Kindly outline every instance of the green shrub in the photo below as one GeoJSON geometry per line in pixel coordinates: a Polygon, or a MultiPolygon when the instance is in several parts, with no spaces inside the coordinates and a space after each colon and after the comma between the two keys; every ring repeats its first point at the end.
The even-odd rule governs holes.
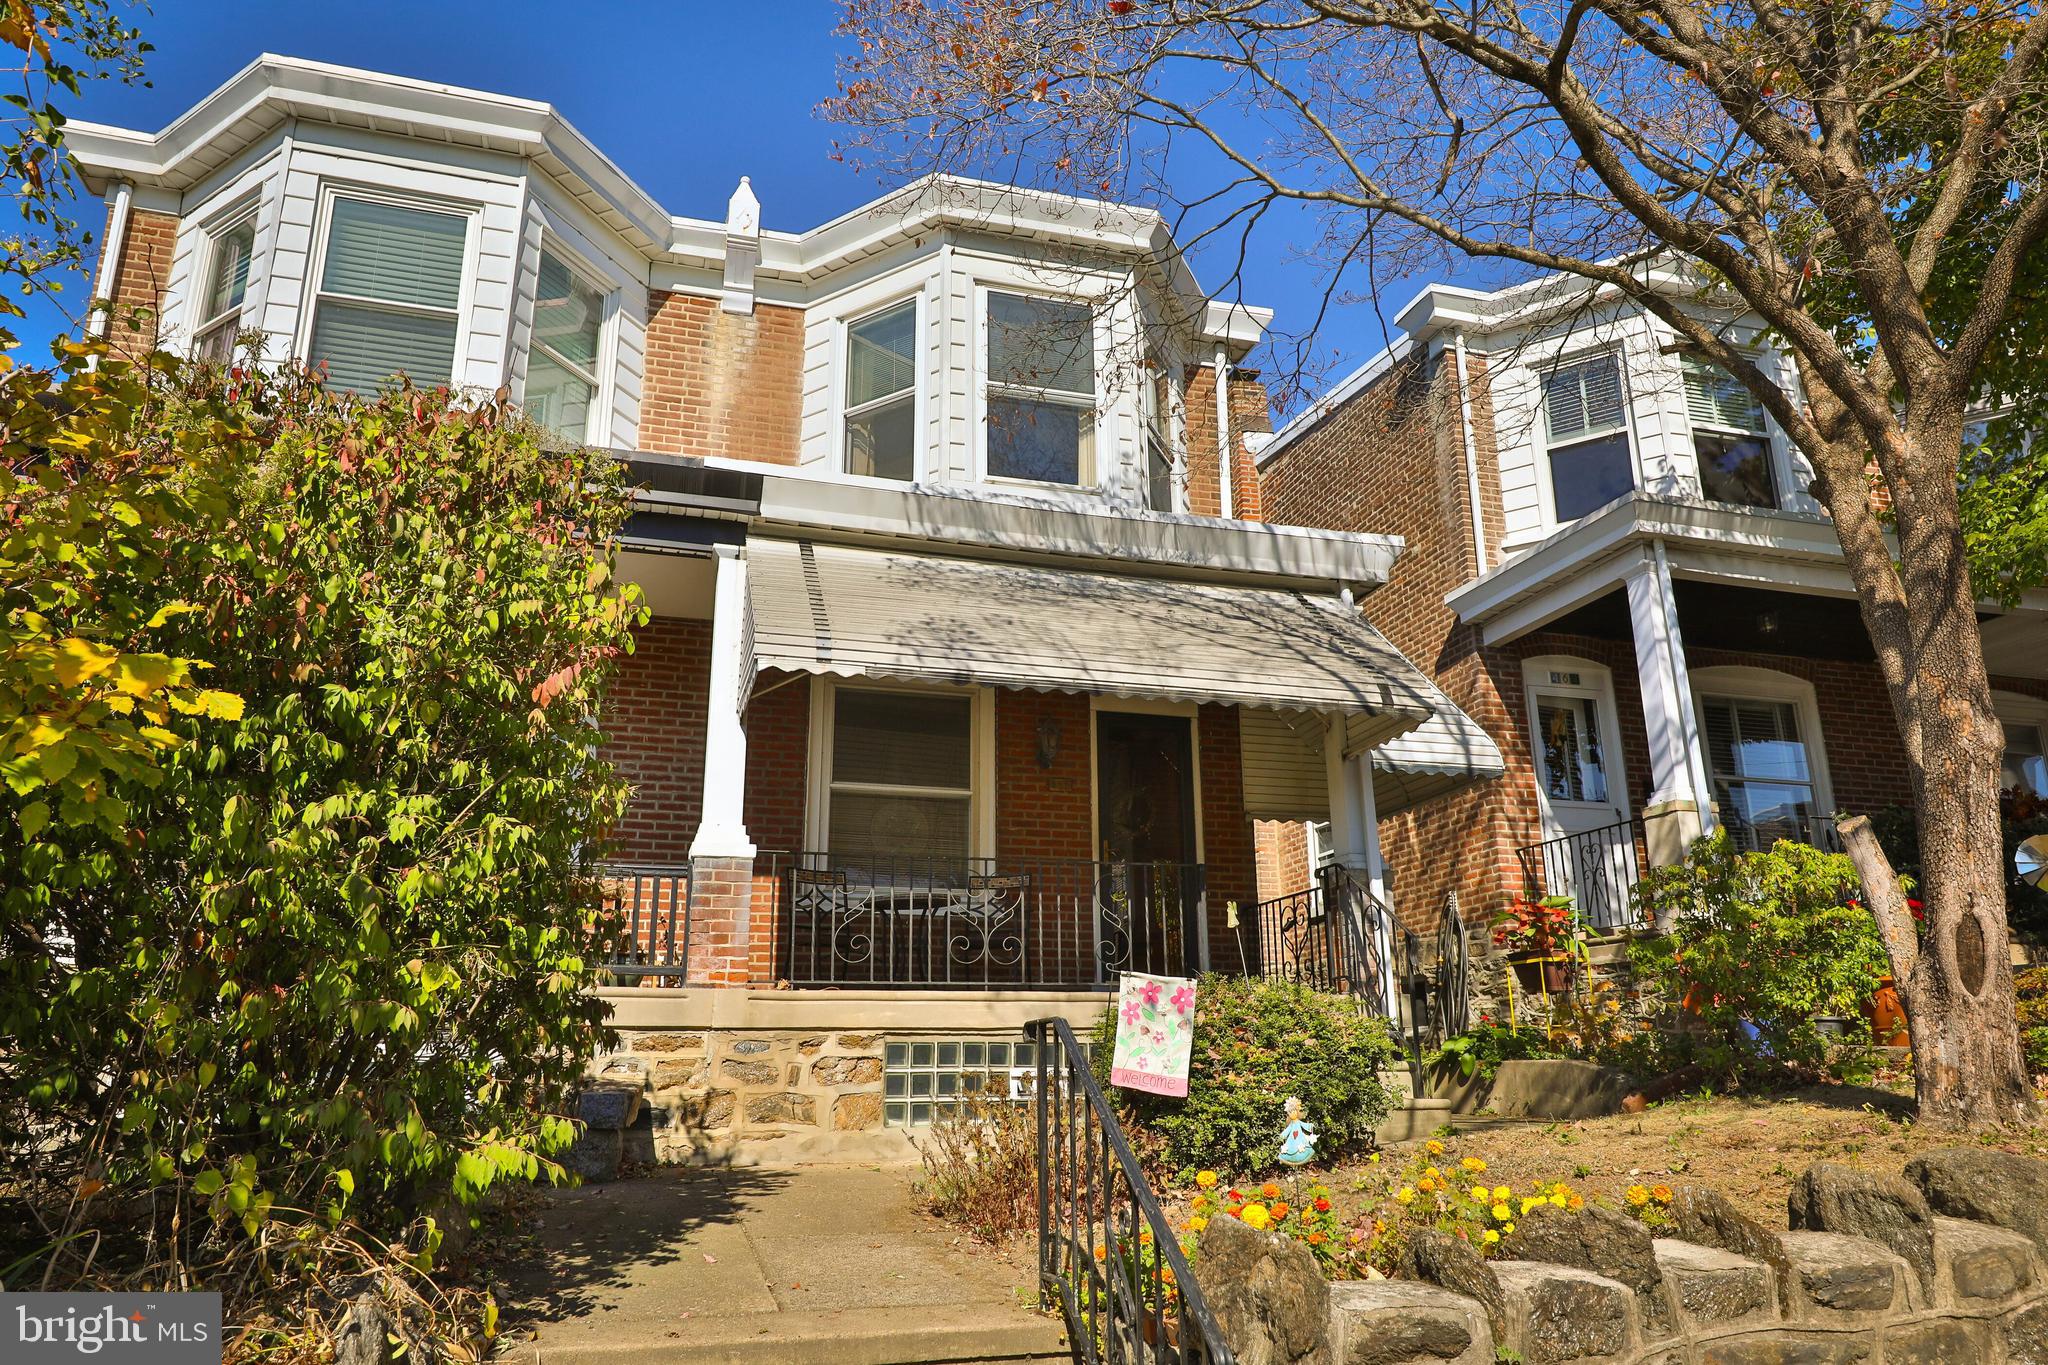
{"type": "Polygon", "coordinates": [[[2037,1074],[2048,1072],[2048,967],[2032,967],[2015,974],[2016,1009],[2021,1032],[2023,1050],[2029,1069],[2037,1074]]]}
{"type": "Polygon", "coordinates": [[[112,471],[208,491],[221,513],[157,527],[150,600],[188,603],[118,642],[124,651],[210,661],[202,679],[239,708],[166,706],[152,720],[156,768],[60,804],[11,785],[0,820],[0,1186],[53,1213],[35,1244],[99,1245],[75,1234],[115,1219],[163,1262],[187,1267],[200,1247],[218,1275],[228,1248],[253,1248],[266,1265],[233,1271],[239,1283],[261,1282],[300,1235],[333,1224],[430,1252],[432,1210],[472,1202],[495,1181],[545,1178],[573,1133],[567,1097],[608,1030],[591,986],[606,943],[592,859],[622,808],[626,787],[600,755],[600,692],[641,610],[613,578],[611,540],[628,507],[615,465],[594,452],[545,450],[500,407],[407,390],[366,401],[328,395],[306,374],[231,374],[159,359],[148,414],[117,441],[90,430],[24,497],[55,499],[112,471]]]}
{"type": "Polygon", "coordinates": [[[1540,1027],[1515,1028],[1483,1021],[1465,1033],[1448,1039],[1425,1055],[1424,1062],[1431,1067],[1443,1065],[1455,1066],[1463,1079],[1492,1080],[1503,1061],[1566,1057],[1573,1053],[1551,1044],[1540,1027]]]}
{"type": "Polygon", "coordinates": [[[1400,1055],[1381,1021],[1366,1014],[1356,1001],[1288,982],[1209,975],[1199,982],[1188,1095],[1179,1099],[1108,1088],[1117,1017],[1114,1007],[1107,1009],[1094,1034],[1094,1063],[1099,1082],[1121,1103],[1137,1139],[1173,1170],[1209,1169],[1251,1175],[1272,1166],[1284,1124],[1283,1103],[1291,1094],[1302,1101],[1305,1119],[1318,1131],[1317,1156],[1330,1158],[1366,1142],[1396,1101],[1377,1073],[1400,1055]]]}
{"type": "Polygon", "coordinates": [[[1736,853],[1723,829],[1694,842],[1683,864],[1650,870],[1636,889],[1645,916],[1672,922],[1670,936],[1636,939],[1629,950],[1639,986],[1678,1003],[1684,1022],[1704,1032],[1699,1060],[1713,1069],[1731,1070],[1756,1060],[1817,1068],[1827,1056],[1828,1043],[1815,1022],[1820,1015],[1845,1018],[1852,1035],[1868,1029],[1859,1012],[1889,967],[1873,917],[1857,900],[1861,887],[1850,858],[1783,840],[1769,850],[1736,853]]]}

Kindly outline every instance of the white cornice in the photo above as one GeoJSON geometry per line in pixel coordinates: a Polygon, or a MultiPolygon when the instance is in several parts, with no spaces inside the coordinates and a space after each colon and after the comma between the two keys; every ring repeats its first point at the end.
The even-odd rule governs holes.
{"type": "MultiPolygon", "coordinates": [[[[549,103],[284,56],[264,53],[155,134],[80,120],[67,125],[67,143],[95,192],[116,180],[175,194],[189,190],[255,142],[291,120],[318,122],[529,159],[652,262],[718,269],[725,253],[725,223],[671,214],[549,103]]],[[[760,274],[807,284],[895,245],[949,229],[1031,240],[1147,264],[1161,286],[1181,299],[1201,341],[1224,344],[1239,358],[1262,338],[1271,310],[1207,302],[1157,210],[960,177],[931,175],[803,232],[762,231],[760,274]]]]}

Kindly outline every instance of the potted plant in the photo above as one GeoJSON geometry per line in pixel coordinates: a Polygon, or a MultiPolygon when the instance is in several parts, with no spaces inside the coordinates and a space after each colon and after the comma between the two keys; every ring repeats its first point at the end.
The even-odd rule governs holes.
{"type": "Polygon", "coordinates": [[[1495,920],[1492,933],[1495,946],[1505,950],[1523,988],[1551,994],[1567,992],[1571,987],[1577,957],[1571,898],[1563,896],[1548,896],[1536,899],[1518,895],[1495,920]]]}

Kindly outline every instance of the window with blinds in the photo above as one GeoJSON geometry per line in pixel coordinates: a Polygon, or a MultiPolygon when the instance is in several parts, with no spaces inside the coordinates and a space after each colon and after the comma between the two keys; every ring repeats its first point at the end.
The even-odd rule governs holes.
{"type": "Polygon", "coordinates": [[[339,195],[331,199],[307,362],[323,371],[330,388],[369,394],[402,373],[419,386],[443,385],[452,381],[469,222],[467,215],[339,195]]]}
{"type": "Polygon", "coordinates": [[[834,690],[827,822],[828,851],[835,864],[866,869],[882,875],[932,876],[949,864],[963,864],[970,853],[973,791],[971,697],[936,693],[905,693],[841,687],[834,690]]]}
{"type": "Polygon", "coordinates": [[[529,352],[524,405],[529,416],[557,434],[575,443],[599,438],[593,428],[599,391],[598,368],[607,296],[584,281],[565,260],[551,250],[543,250],[536,287],[532,348],[529,352]]]}
{"type": "Polygon", "coordinates": [[[1796,705],[1786,701],[1718,696],[1702,697],[1702,721],[1709,771],[1721,819],[1737,849],[1750,850],[1766,848],[1781,839],[1808,841],[1813,837],[1815,799],[1812,772],[1796,705]]]}
{"type": "Polygon", "coordinates": [[[1712,500],[1736,505],[1775,508],[1778,504],[1774,464],[1764,410],[1748,389],[1722,368],[1689,358],[1684,361],[1684,385],[1703,495],[1712,500]]]}
{"type": "Polygon", "coordinates": [[[1633,464],[1627,430],[1627,402],[1618,355],[1607,353],[1549,371],[1542,379],[1544,418],[1548,438],[1554,513],[1560,523],[1575,520],[1634,490],[1633,464]]]}
{"type": "Polygon", "coordinates": [[[202,320],[195,332],[195,359],[224,364],[232,361],[247,290],[255,236],[254,216],[247,216],[214,234],[208,245],[207,283],[201,307],[202,320]]]}
{"type": "Polygon", "coordinates": [[[847,473],[908,481],[917,476],[916,392],[917,303],[913,298],[851,325],[847,333],[844,457],[847,473]]]}
{"type": "Polygon", "coordinates": [[[1096,394],[1093,312],[1085,303],[991,292],[987,297],[986,342],[987,470],[989,476],[1068,485],[1093,484],[1096,394]]]}

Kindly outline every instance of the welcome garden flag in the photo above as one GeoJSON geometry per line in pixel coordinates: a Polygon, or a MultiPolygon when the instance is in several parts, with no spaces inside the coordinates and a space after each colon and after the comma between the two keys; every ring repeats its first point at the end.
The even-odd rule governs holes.
{"type": "Polygon", "coordinates": [[[1118,1024],[1112,1060],[1111,1080],[1116,1086],[1181,1098],[1187,1094],[1195,1009],[1195,982],[1190,979],[1124,972],[1121,977],[1118,999],[1118,1024]]]}

